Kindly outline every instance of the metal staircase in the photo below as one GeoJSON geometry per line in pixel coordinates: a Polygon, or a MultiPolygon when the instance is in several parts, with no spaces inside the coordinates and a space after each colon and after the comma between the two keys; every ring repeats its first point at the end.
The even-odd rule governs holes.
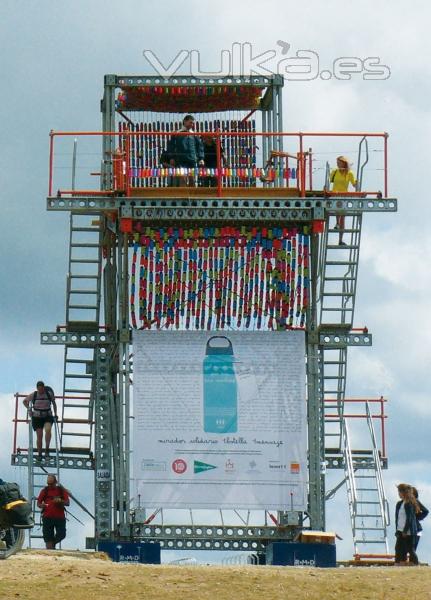
{"type": "MultiPolygon", "coordinates": [[[[345,215],[345,225],[342,232],[345,240],[343,244],[338,241],[340,233],[336,226],[336,222],[331,225],[331,214],[326,217],[325,229],[320,248],[319,262],[320,270],[320,294],[319,328],[321,333],[328,332],[344,336],[352,330],[355,306],[362,224],[362,213],[345,215]]],[[[342,428],[343,400],[345,396],[347,367],[347,344],[335,344],[334,348],[326,347],[323,351],[323,358],[320,362],[323,399],[323,408],[325,420],[325,449],[327,455],[338,454],[342,451],[342,428]],[[339,415],[340,419],[329,418],[335,412],[339,415]]],[[[364,169],[369,160],[368,141],[364,136],[359,143],[358,156],[357,182],[356,189],[361,191],[364,169]]],[[[325,189],[329,189],[330,166],[327,162],[326,169],[325,189]]]]}
{"type": "Polygon", "coordinates": [[[360,554],[371,549],[386,553],[388,553],[387,529],[390,522],[388,504],[384,490],[381,467],[381,458],[378,451],[372,419],[368,402],[366,402],[366,415],[371,444],[369,449],[354,452],[351,448],[347,423],[345,419],[342,420],[342,425],[344,452],[344,468],[354,545],[354,554],[360,554]]]}
{"type": "MultiPolygon", "coordinates": [[[[350,332],[353,326],[359,258],[362,219],[362,215],[346,216],[347,226],[344,232],[347,245],[338,245],[338,231],[331,227],[330,220],[328,216],[320,250],[320,313],[319,317],[320,331],[338,332],[342,336],[350,332]]],[[[347,345],[331,348],[325,348],[323,353],[322,370],[323,393],[325,420],[325,447],[328,453],[334,454],[341,453],[342,441],[341,421],[346,384],[347,358],[347,345]],[[340,420],[330,419],[326,416],[335,412],[340,415],[340,420]]]]}
{"type": "Polygon", "coordinates": [[[66,300],[66,332],[71,333],[65,346],[64,363],[64,378],[63,389],[64,399],[62,407],[61,430],[61,450],[63,454],[81,455],[90,457],[92,452],[93,396],[92,390],[93,382],[94,344],[91,335],[99,332],[100,297],[101,293],[101,259],[100,226],[94,215],[70,213],[70,236],[66,300]],[[73,333],[78,334],[75,341],[73,333]],[[88,345],[84,342],[87,337],[88,345]]]}
{"type": "MultiPolygon", "coordinates": [[[[381,458],[378,451],[368,403],[366,403],[366,416],[368,427],[368,442],[370,447],[364,450],[352,450],[350,442],[349,432],[344,414],[344,402],[346,386],[348,343],[336,343],[323,348],[320,362],[325,426],[325,458],[336,465],[344,467],[355,554],[359,553],[367,548],[379,546],[381,551],[388,552],[387,529],[389,521],[381,471],[381,458]]],[[[342,342],[352,330],[355,305],[362,223],[362,215],[346,216],[346,227],[343,232],[346,245],[339,245],[338,240],[339,231],[330,225],[331,216],[327,216],[325,232],[320,250],[320,295],[319,328],[321,334],[327,332],[342,342]]]]}

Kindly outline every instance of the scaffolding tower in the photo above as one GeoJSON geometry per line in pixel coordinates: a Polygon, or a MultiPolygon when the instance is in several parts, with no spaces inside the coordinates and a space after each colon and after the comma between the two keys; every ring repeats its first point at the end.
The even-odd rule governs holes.
{"type": "MultiPolygon", "coordinates": [[[[370,346],[373,338],[366,328],[353,328],[363,214],[396,212],[398,200],[387,196],[387,133],[354,133],[288,132],[283,130],[282,99],[283,78],[279,76],[227,77],[220,78],[180,76],[166,80],[159,77],[105,75],[102,103],[102,132],[50,132],[48,211],[67,211],[70,215],[70,228],[65,323],[52,332],[41,332],[41,344],[64,345],[64,379],[59,451],[55,463],[58,468],[94,469],[95,533],[88,547],[104,540],[143,540],[160,542],[162,548],[263,550],[270,541],[292,540],[302,528],[325,530],[325,501],[335,492],[324,489],[326,468],[345,470],[341,485],[346,483],[355,551],[372,544],[386,548],[387,506],[380,470],[388,465],[385,450],[379,447],[368,402],[362,402],[369,435],[365,448],[352,450],[345,408],[348,347],[370,346]],[[130,291],[131,236],[136,227],[226,227],[298,227],[309,237],[309,302],[296,326],[305,330],[308,434],[308,506],[305,512],[280,511],[272,524],[261,524],[221,525],[157,523],[156,514],[131,509],[130,480],[130,434],[133,363],[131,347],[135,325],[131,320],[130,291]],[[197,133],[213,137],[217,146],[217,169],[180,170],[160,162],[170,137],[180,130],[182,116],[191,112],[196,116],[197,133]],[[309,145],[312,141],[335,155],[338,142],[357,140],[358,190],[339,194],[329,191],[328,166],[309,145]],[[95,144],[103,143],[100,166],[76,185],[77,155],[74,141],[71,185],[58,180],[56,148],[75,139],[83,148],[82,156],[94,156],[95,144]],[[368,141],[381,142],[383,181],[370,180],[375,188],[367,190],[368,141]],[[344,245],[337,244],[336,216],[345,215],[344,245]],[[223,155],[228,155],[230,166],[222,166],[223,155]],[[98,189],[91,182],[95,175],[101,181],[98,189]],[[320,173],[325,181],[315,184],[320,173]]],[[[29,467],[30,496],[35,496],[31,432],[28,448],[13,445],[12,464],[29,467]]],[[[288,329],[293,323],[281,319],[272,329],[288,329]]]]}

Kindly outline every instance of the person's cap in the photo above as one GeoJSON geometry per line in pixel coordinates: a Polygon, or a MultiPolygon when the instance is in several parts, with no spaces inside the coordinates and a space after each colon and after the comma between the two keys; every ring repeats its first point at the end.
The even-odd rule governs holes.
{"type": "Polygon", "coordinates": [[[43,381],[37,381],[36,386],[36,387],[40,387],[45,385],[43,381]]]}

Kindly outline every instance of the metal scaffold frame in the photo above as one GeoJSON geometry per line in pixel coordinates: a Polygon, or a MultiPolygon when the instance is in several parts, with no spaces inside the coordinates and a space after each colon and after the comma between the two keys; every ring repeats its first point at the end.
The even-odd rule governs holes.
{"type": "MultiPolygon", "coordinates": [[[[282,103],[283,80],[280,76],[244,78],[205,78],[179,77],[175,82],[158,77],[106,75],[102,103],[102,133],[89,131],[89,135],[103,135],[99,191],[79,190],[53,191],[54,138],[61,133],[51,131],[50,177],[47,209],[71,212],[71,241],[74,230],[73,219],[85,214],[95,219],[80,229],[99,236],[97,275],[79,274],[80,279],[94,277],[97,313],[97,322],[69,318],[70,290],[69,282],[65,328],[40,334],[42,344],[64,344],[67,351],[84,348],[92,352],[86,360],[68,358],[72,364],[82,363],[91,382],[88,394],[88,421],[92,446],[88,448],[95,473],[95,542],[112,539],[158,541],[163,548],[261,550],[271,541],[292,540],[302,527],[325,530],[325,468],[341,468],[352,459],[346,434],[343,403],[345,392],[347,347],[370,346],[373,338],[366,330],[354,330],[353,323],[362,215],[368,212],[396,212],[398,200],[387,197],[387,134],[363,134],[384,138],[384,192],[333,194],[329,192],[313,192],[311,185],[312,156],[302,148],[307,135],[323,136],[319,133],[283,134],[282,103]],[[195,525],[186,526],[154,525],[144,511],[131,512],[130,482],[131,428],[131,353],[132,331],[129,320],[129,225],[137,220],[148,225],[198,223],[277,224],[307,224],[310,228],[310,299],[306,316],[306,365],[308,429],[309,500],[306,514],[279,512],[275,527],[195,525]],[[116,129],[116,91],[123,86],[131,88],[148,85],[169,86],[237,85],[262,87],[265,91],[260,103],[263,154],[283,151],[284,135],[295,135],[299,140],[297,190],[289,190],[289,194],[277,193],[281,185],[281,174],[275,175],[273,194],[265,187],[222,194],[220,174],[216,195],[209,196],[192,189],[176,193],[165,187],[157,195],[126,189],[125,193],[116,191],[113,161],[118,139],[116,129]],[[346,246],[335,246],[330,220],[341,214],[346,216],[349,241],[346,246]],[[334,444],[327,446],[328,413],[335,410],[338,417],[334,444]],[[310,189],[305,189],[308,172],[310,189]],[[343,274],[331,271],[342,268],[343,274]]],[[[354,467],[346,473],[346,481],[352,481],[355,471],[354,467]]],[[[17,453],[12,457],[15,464],[23,463],[17,453]]],[[[128,132],[123,132],[127,155],[128,132]]],[[[62,461],[60,448],[60,467],[68,467],[62,461]]],[[[82,242],[79,247],[95,245],[82,242]]],[[[341,137],[350,134],[327,134],[341,137]]],[[[74,262],[85,263],[81,257],[74,262]]]]}

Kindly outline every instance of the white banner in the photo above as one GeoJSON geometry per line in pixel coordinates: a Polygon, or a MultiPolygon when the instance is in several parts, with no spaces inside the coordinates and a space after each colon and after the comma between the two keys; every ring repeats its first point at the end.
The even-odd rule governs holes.
{"type": "Polygon", "coordinates": [[[134,441],[133,446],[136,495],[143,507],[306,510],[307,482],[307,440],[305,386],[305,335],[303,331],[267,332],[231,332],[143,331],[133,331],[134,363],[134,441]]]}

